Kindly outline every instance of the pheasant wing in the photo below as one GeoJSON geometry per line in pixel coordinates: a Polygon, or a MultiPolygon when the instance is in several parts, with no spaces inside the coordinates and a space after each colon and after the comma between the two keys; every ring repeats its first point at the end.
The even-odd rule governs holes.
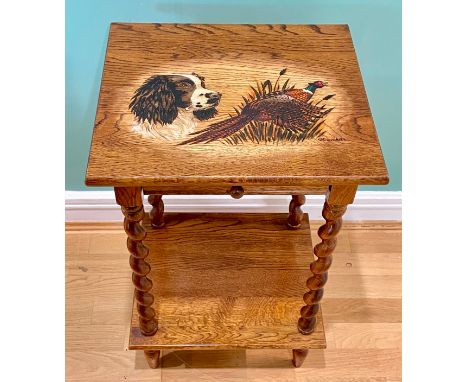
{"type": "Polygon", "coordinates": [[[276,124],[290,130],[297,132],[302,132],[306,129],[308,125],[314,122],[321,117],[320,110],[314,106],[298,100],[289,98],[289,99],[278,103],[275,108],[273,118],[276,124]]]}

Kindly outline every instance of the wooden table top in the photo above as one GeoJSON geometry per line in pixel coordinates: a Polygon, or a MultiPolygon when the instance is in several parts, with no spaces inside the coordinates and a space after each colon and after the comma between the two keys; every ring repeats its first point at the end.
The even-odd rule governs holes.
{"type": "Polygon", "coordinates": [[[159,184],[200,185],[223,182],[230,184],[280,186],[317,186],[335,184],[388,184],[388,175],[363,84],[348,25],[223,25],[112,23],[110,30],[85,184],[96,186],[150,186],[159,184]]]}

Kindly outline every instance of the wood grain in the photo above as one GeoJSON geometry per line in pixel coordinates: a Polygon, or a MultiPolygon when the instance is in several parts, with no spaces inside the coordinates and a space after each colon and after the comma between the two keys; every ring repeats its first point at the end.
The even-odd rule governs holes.
{"type": "MultiPolygon", "coordinates": [[[[346,221],[346,225],[342,227],[342,231],[357,231],[356,236],[356,240],[359,244],[359,239],[361,235],[361,230],[372,235],[376,234],[381,236],[383,240],[387,234],[392,234],[392,230],[397,238],[402,226],[400,221],[372,221],[368,222],[364,221],[350,221],[346,221]],[[379,231],[386,231],[380,234],[379,231]]],[[[76,239],[80,241],[87,239],[86,235],[82,236],[78,235],[79,231],[85,232],[106,231],[115,235],[122,234],[121,232],[116,232],[116,230],[121,229],[121,223],[113,221],[99,222],[85,222],[76,221],[72,222],[65,222],[65,228],[71,237],[76,236],[76,239]]],[[[398,239],[388,241],[388,243],[393,243],[393,246],[398,246],[401,252],[401,243],[398,239]]],[[[314,220],[310,220],[310,226],[316,225],[318,226],[323,222],[314,220]]],[[[343,241],[347,242],[347,236],[345,236],[343,241]]],[[[315,235],[313,231],[311,235],[315,235]]],[[[379,247],[378,242],[376,247],[379,247]]]]}
{"type": "Polygon", "coordinates": [[[139,187],[115,187],[114,192],[117,204],[121,206],[128,207],[136,207],[141,206],[143,202],[142,197],[142,189],[139,187]]]}
{"type": "Polygon", "coordinates": [[[145,242],[151,253],[148,260],[153,270],[151,275],[158,287],[153,290],[155,297],[155,309],[159,318],[159,330],[153,337],[147,337],[140,334],[136,308],[133,314],[130,334],[129,349],[220,349],[243,348],[324,348],[326,344],[320,314],[316,332],[310,336],[302,336],[296,329],[297,312],[300,308],[305,278],[302,273],[307,267],[312,249],[307,214],[301,227],[293,232],[285,228],[286,214],[167,214],[165,227],[153,230],[147,219],[144,225],[148,233],[145,242]]]}
{"type": "MultiPolygon", "coordinates": [[[[165,350],[161,352],[161,368],[154,370],[149,368],[142,352],[127,351],[127,335],[133,295],[133,289],[129,279],[131,272],[128,266],[128,254],[125,243],[126,236],[119,223],[66,223],[66,380],[70,382],[159,381],[204,381],[223,380],[338,382],[370,382],[401,381],[401,346],[398,342],[401,319],[401,290],[388,277],[399,279],[401,274],[401,224],[392,222],[345,222],[339,235],[340,241],[334,253],[334,261],[322,306],[328,346],[325,350],[311,350],[302,367],[295,370],[291,364],[291,350],[279,349],[197,351],[183,350],[179,351],[165,350]],[[364,260],[373,254],[373,258],[365,267],[357,266],[356,259],[364,260]],[[346,266],[350,258],[354,259],[352,268],[346,266]],[[386,285],[395,291],[389,294],[386,285]]],[[[314,237],[321,222],[310,222],[314,237]]],[[[305,268],[302,280],[306,278],[309,271],[305,268]]]]}
{"type": "Polygon", "coordinates": [[[387,184],[388,177],[362,80],[348,25],[223,25],[183,24],[143,24],[113,23],[110,28],[108,44],[85,184],[99,186],[119,186],[134,185],[150,187],[156,184],[209,187],[213,182],[246,186],[284,187],[287,193],[298,191],[296,187],[311,187],[335,184],[387,184]],[[327,81],[328,85],[320,91],[320,95],[336,94],[327,104],[334,109],[326,118],[325,135],[318,140],[309,140],[296,144],[247,144],[231,146],[218,142],[206,144],[179,146],[157,143],[150,138],[144,138],[132,132],[133,116],[128,108],[131,96],[146,78],[156,74],[197,72],[205,77],[207,87],[223,94],[215,119],[200,123],[197,129],[202,129],[210,123],[225,119],[256,80],[275,79],[282,68],[287,68],[287,75],[297,87],[303,87],[313,80],[327,81]]]}

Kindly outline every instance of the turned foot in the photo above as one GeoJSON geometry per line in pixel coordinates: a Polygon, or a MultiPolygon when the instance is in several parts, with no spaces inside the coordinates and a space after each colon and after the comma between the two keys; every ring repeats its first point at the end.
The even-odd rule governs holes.
{"type": "Polygon", "coordinates": [[[293,358],[292,362],[295,368],[296,367],[300,367],[303,363],[308,353],[308,349],[293,349],[293,358]]]}
{"type": "Polygon", "coordinates": [[[145,350],[144,353],[146,359],[150,368],[154,369],[158,368],[159,364],[160,356],[160,351],[158,350],[145,350]]]}

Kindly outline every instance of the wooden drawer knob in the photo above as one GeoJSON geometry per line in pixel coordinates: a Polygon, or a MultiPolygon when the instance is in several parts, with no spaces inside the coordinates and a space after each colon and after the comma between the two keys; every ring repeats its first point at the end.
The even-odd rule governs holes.
{"type": "Polygon", "coordinates": [[[244,191],[243,187],[239,186],[232,186],[230,190],[230,194],[233,198],[238,199],[239,199],[244,195],[244,191]]]}

